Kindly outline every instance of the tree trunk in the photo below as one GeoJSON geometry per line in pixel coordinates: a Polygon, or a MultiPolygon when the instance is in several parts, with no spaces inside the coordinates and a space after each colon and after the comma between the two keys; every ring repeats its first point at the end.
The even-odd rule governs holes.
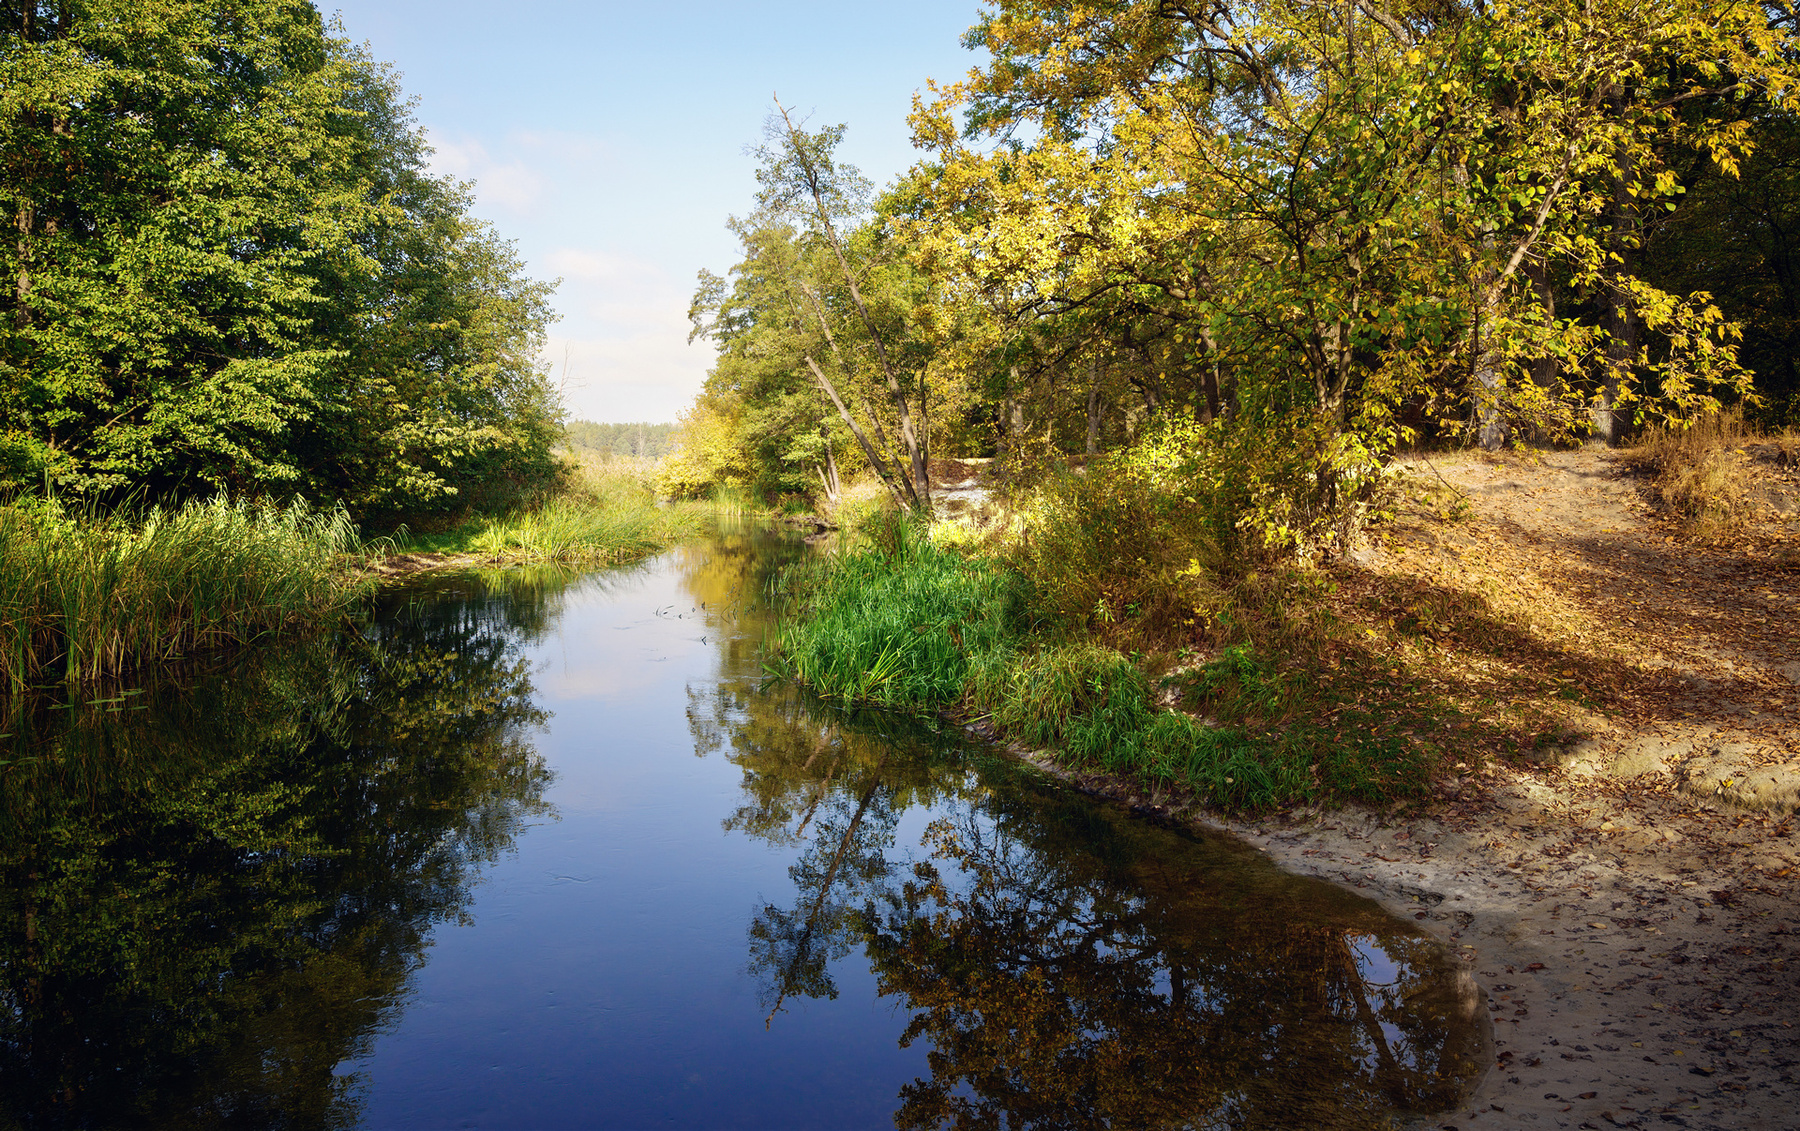
{"type": "Polygon", "coordinates": [[[1608,284],[1602,292],[1603,325],[1609,337],[1606,353],[1606,370],[1591,411],[1594,434],[1611,446],[1625,440],[1626,425],[1617,406],[1622,388],[1627,384],[1637,357],[1637,321],[1630,293],[1620,286],[1608,284]]]}
{"type": "MultiPolygon", "coordinates": [[[[1528,272],[1547,321],[1553,323],[1556,316],[1556,290],[1547,265],[1540,262],[1528,272]]],[[[1560,372],[1560,365],[1556,357],[1542,357],[1533,362],[1531,367],[1533,383],[1545,389],[1556,387],[1560,372]]]]}
{"type": "Polygon", "coordinates": [[[1017,455],[1025,429],[1022,407],[1017,397],[1019,377],[1018,366],[1009,366],[1009,377],[1005,399],[1005,438],[1006,446],[1010,454],[1017,455]]]}
{"type": "Polygon", "coordinates": [[[863,450],[877,476],[890,491],[902,509],[908,509],[906,496],[895,482],[896,478],[904,479],[889,468],[885,459],[856,422],[835,388],[813,358],[807,355],[804,359],[822,389],[833,403],[863,450]]]}
{"type": "Polygon", "coordinates": [[[1484,450],[1496,450],[1504,446],[1508,437],[1508,429],[1500,403],[1502,382],[1495,358],[1487,344],[1488,335],[1485,329],[1478,329],[1472,378],[1475,386],[1475,409],[1477,441],[1484,450]]]}
{"type": "Polygon", "coordinates": [[[22,201],[18,207],[16,219],[18,268],[15,283],[15,304],[14,319],[16,326],[22,329],[30,325],[31,320],[29,302],[31,286],[30,263],[32,230],[34,226],[34,210],[29,202],[22,201]]]}
{"type": "Polygon", "coordinates": [[[1204,423],[1211,423],[1219,418],[1221,411],[1221,401],[1219,372],[1218,347],[1210,331],[1204,331],[1201,337],[1207,356],[1207,364],[1203,367],[1202,382],[1206,413],[1204,423]]]}
{"type": "MultiPolygon", "coordinates": [[[[1605,372],[1591,411],[1594,434],[1611,446],[1624,441],[1628,426],[1617,406],[1623,389],[1630,385],[1638,354],[1638,319],[1626,280],[1635,266],[1635,234],[1640,220],[1630,193],[1636,172],[1629,156],[1622,154],[1614,171],[1611,213],[1610,266],[1601,287],[1602,325],[1608,336],[1605,372]]],[[[1623,95],[1608,100],[1622,116],[1623,95]]]]}
{"type": "MultiPolygon", "coordinates": [[[[911,467],[911,478],[908,491],[916,507],[930,508],[930,489],[925,454],[915,430],[906,394],[880,333],[861,295],[824,201],[825,188],[818,170],[806,159],[804,146],[795,143],[794,152],[802,161],[814,203],[816,216],[838,263],[851,299],[875,347],[891,398],[898,412],[902,439],[911,467]]],[[[785,109],[777,100],[776,104],[792,139],[799,133],[785,109]]]]}
{"type": "Polygon", "coordinates": [[[821,425],[821,433],[826,436],[825,455],[825,465],[828,473],[827,488],[829,500],[834,504],[841,498],[842,490],[840,476],[833,449],[830,443],[828,431],[821,425]]]}
{"type": "Polygon", "coordinates": [[[1090,379],[1087,398],[1087,428],[1085,454],[1091,458],[1097,453],[1101,422],[1100,364],[1097,358],[1090,362],[1090,379]]]}

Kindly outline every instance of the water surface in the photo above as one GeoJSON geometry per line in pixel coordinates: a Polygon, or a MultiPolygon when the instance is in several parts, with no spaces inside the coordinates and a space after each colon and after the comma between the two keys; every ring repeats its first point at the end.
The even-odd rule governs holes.
{"type": "Polygon", "coordinates": [[[544,571],[433,578],[389,595],[367,623],[334,639],[277,649],[94,704],[16,703],[0,766],[0,1108],[17,1127],[1385,1127],[1399,1113],[1445,1108],[1468,1082],[1483,1047],[1474,992],[1433,942],[1353,894],[1281,873],[1235,842],[1168,831],[1050,786],[926,723],[837,711],[762,678],[769,575],[803,546],[744,529],[637,567],[576,577],[544,571]]]}

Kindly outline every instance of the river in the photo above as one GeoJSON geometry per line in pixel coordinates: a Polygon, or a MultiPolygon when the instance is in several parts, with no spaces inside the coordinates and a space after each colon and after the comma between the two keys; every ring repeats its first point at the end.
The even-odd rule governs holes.
{"type": "Polygon", "coordinates": [[[1433,941],[1355,894],[1278,871],[1236,841],[1167,830],[1052,785],[936,723],[839,711],[763,676],[769,577],[806,547],[747,525],[633,567],[576,575],[546,569],[428,577],[387,592],[369,617],[331,637],[275,647],[73,703],[45,696],[13,702],[0,750],[0,1127],[1373,1128],[1450,1106],[1479,1072],[1485,1025],[1474,989],[1433,941]]]}

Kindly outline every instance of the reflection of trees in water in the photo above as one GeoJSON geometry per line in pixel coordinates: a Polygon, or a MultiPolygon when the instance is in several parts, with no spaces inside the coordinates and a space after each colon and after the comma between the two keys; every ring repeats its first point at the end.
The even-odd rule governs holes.
{"type": "Polygon", "coordinates": [[[895,994],[915,1012],[902,1040],[929,1039],[932,1077],[905,1087],[896,1121],[901,1126],[1145,1127],[1194,1124],[1224,1127],[1385,1126],[1392,1109],[1433,1109],[1451,1103],[1474,1066],[1476,1031],[1437,952],[1427,940],[1401,932],[1378,911],[1275,876],[1260,884],[1253,869],[1187,848],[1180,839],[1077,802],[1016,795],[934,821],[927,839],[931,856],[865,910],[865,940],[884,994],[895,994]],[[1391,982],[1375,983],[1368,959],[1378,948],[1393,963],[1391,982]]]}
{"type": "Polygon", "coordinates": [[[892,868],[887,856],[900,814],[911,807],[936,803],[945,788],[960,785],[960,775],[941,775],[938,760],[924,755],[896,757],[892,737],[837,722],[815,711],[793,688],[769,688],[759,695],[753,683],[724,680],[708,696],[691,696],[689,718],[702,749],[725,748],[743,772],[745,803],[723,822],[725,828],[800,850],[789,872],[798,893],[793,907],[764,906],[750,925],[751,972],[762,980],[771,1020],[787,997],[837,997],[828,963],[847,954],[861,937],[860,907],[886,888],[892,868]]]}
{"type": "Polygon", "coordinates": [[[421,961],[433,924],[463,915],[477,871],[509,848],[525,819],[542,811],[548,774],[528,735],[541,721],[517,642],[523,628],[509,603],[415,600],[365,632],[261,655],[220,676],[98,707],[22,712],[0,792],[0,1103],[16,1126],[346,1126],[356,1119],[355,1079],[333,1075],[338,1064],[363,1054],[421,961]]]}
{"type": "Polygon", "coordinates": [[[904,1087],[896,1120],[902,1127],[1384,1126],[1392,1110],[1448,1106],[1475,1067],[1477,1029],[1451,970],[1430,941],[1408,933],[1373,905],[1255,863],[1228,845],[1198,844],[1077,798],[1043,792],[1007,766],[988,766],[976,780],[943,736],[899,732],[892,718],[846,716],[744,677],[692,698],[689,719],[702,749],[723,748],[744,773],[744,803],[725,826],[795,850],[793,906],[765,906],[750,923],[750,965],[775,1011],[788,996],[836,997],[829,965],[862,945],[886,995],[894,995],[914,1013],[902,1041],[928,1040],[931,1077],[904,1087]],[[910,862],[893,844],[899,816],[914,804],[938,807],[920,860],[910,862]]]}
{"type": "Polygon", "coordinates": [[[760,646],[767,627],[772,623],[771,606],[772,589],[783,566],[814,551],[793,534],[773,531],[760,524],[722,520],[717,534],[704,545],[688,545],[677,550],[680,580],[709,629],[708,636],[719,643],[724,676],[729,679],[759,679],[762,671],[760,646]]]}

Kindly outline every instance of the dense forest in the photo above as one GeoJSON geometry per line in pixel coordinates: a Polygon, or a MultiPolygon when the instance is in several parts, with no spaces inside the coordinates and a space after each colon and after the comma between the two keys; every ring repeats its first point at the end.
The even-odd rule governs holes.
{"type": "Polygon", "coordinates": [[[429,173],[429,151],[390,70],[347,41],[310,3],[280,0],[14,0],[0,9],[0,207],[11,229],[0,257],[0,489],[95,497],[300,496],[370,513],[503,501],[549,482],[561,411],[537,359],[550,312],[548,286],[528,279],[513,248],[470,214],[469,187],[429,173]]]}
{"type": "Polygon", "coordinates": [[[1709,5],[1348,3],[996,0],[965,36],[988,60],[961,82],[928,88],[911,116],[921,162],[880,191],[837,157],[845,126],[814,127],[778,104],[765,134],[754,209],[729,221],[744,253],[726,277],[703,271],[692,309],[694,330],[722,351],[663,479],[673,491],[702,492],[717,485],[831,496],[844,468],[871,469],[906,507],[930,505],[929,457],[999,455],[1026,466],[1111,453],[1115,473],[1212,513],[1216,533],[1251,549],[1306,555],[1342,540],[1394,450],[1419,443],[1485,446],[1627,439],[1640,429],[1735,404],[1778,424],[1796,413],[1794,223],[1800,216],[1794,15],[1782,4],[1709,5]]]}

